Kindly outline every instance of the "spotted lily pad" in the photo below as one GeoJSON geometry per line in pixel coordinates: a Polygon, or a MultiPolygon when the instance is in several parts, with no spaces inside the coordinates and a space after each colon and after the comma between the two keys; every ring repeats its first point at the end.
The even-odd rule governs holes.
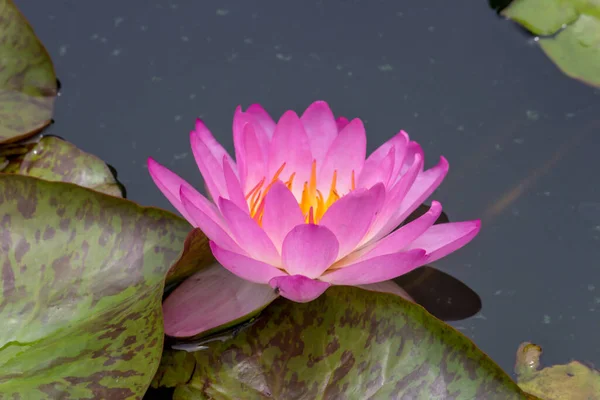
{"type": "Polygon", "coordinates": [[[555,365],[540,369],[540,358],[542,351],[541,347],[526,341],[520,345],[517,351],[515,368],[520,388],[536,395],[545,400],[600,400],[600,372],[577,361],[573,361],[564,365],[555,365]]]}
{"type": "Polygon", "coordinates": [[[0,399],[141,399],[155,372],[162,352],[163,330],[161,303],[165,276],[172,263],[177,260],[190,227],[184,220],[166,211],[138,206],[132,202],[72,184],[47,181],[20,175],[0,174],[0,322],[0,399]]]}
{"type": "Polygon", "coordinates": [[[596,0],[514,0],[509,6],[502,11],[503,15],[516,21],[536,35],[542,35],[538,42],[545,53],[566,75],[594,86],[600,87],[600,1],[596,0]]]}
{"type": "Polygon", "coordinates": [[[53,65],[49,55],[44,47],[25,18],[16,7],[12,0],[0,0],[0,143],[16,141],[37,132],[50,123],[54,101],[57,94],[57,82],[53,65]]]}
{"type": "Polygon", "coordinates": [[[293,399],[302,400],[343,398],[348,399],[490,399],[537,399],[525,393],[495,364],[466,337],[430,315],[421,307],[394,294],[380,293],[349,287],[332,287],[315,301],[299,304],[280,298],[273,303],[250,325],[228,338],[206,342],[204,350],[189,353],[167,350],[153,386],[175,386],[174,399],[293,399]]]}
{"type": "Polygon", "coordinates": [[[79,149],[73,144],[54,136],[45,136],[38,140],[32,140],[22,143],[17,143],[0,147],[0,172],[26,175],[52,181],[59,181],[73,183],[115,196],[123,197],[122,185],[118,182],[110,169],[102,160],[95,156],[79,149]]]}

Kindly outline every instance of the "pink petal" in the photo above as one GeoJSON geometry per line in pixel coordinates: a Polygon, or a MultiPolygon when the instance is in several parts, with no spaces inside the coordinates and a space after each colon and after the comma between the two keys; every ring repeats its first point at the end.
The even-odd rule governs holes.
{"type": "Polygon", "coordinates": [[[349,121],[346,117],[341,116],[336,119],[336,123],[338,131],[338,132],[342,130],[348,125],[349,121]]]}
{"type": "Polygon", "coordinates": [[[385,229],[394,229],[416,209],[420,205],[436,190],[448,173],[449,166],[447,160],[442,156],[439,163],[430,169],[419,174],[404,197],[398,209],[388,225],[385,229]]]}
{"type": "Polygon", "coordinates": [[[252,283],[237,277],[218,264],[215,264],[200,271],[185,281],[171,293],[163,303],[164,325],[166,334],[173,337],[191,337],[253,314],[261,310],[273,301],[277,296],[274,290],[268,285],[252,283]]]}
{"type": "Polygon", "coordinates": [[[220,264],[232,273],[243,279],[251,282],[265,284],[275,277],[288,275],[273,266],[255,259],[222,248],[215,243],[211,241],[210,246],[214,256],[220,264]]]}
{"type": "Polygon", "coordinates": [[[273,278],[269,283],[271,287],[275,288],[284,297],[290,300],[301,303],[309,302],[320,296],[331,284],[319,281],[310,279],[301,275],[295,275],[293,276],[285,276],[273,278]]]}
{"type": "Polygon", "coordinates": [[[281,251],[283,241],[292,228],[305,222],[305,218],[296,199],[287,187],[280,181],[276,181],[268,192],[265,198],[264,212],[262,218],[262,227],[272,241],[276,248],[281,251]]]}
{"type": "Polygon", "coordinates": [[[415,249],[409,251],[385,255],[372,258],[332,271],[321,276],[320,280],[336,285],[362,285],[380,282],[392,279],[404,274],[424,264],[426,260],[425,250],[419,249],[415,249]]]}
{"type": "MultiPolygon", "coordinates": [[[[428,211],[423,215],[415,220],[393,232],[389,235],[378,241],[351,255],[354,259],[359,261],[377,256],[394,253],[398,252],[406,248],[424,248],[419,246],[415,247],[410,244],[425,232],[432,227],[442,211],[442,205],[438,202],[434,201],[428,211]]],[[[356,261],[347,261],[341,260],[340,266],[347,265],[356,261]]]]}
{"type": "Polygon", "coordinates": [[[414,162],[415,159],[418,155],[422,159],[424,159],[424,152],[421,146],[417,142],[411,141],[407,144],[405,156],[399,172],[399,176],[401,176],[406,173],[406,172],[411,166],[414,162]]]}
{"type": "Polygon", "coordinates": [[[244,166],[244,170],[239,172],[245,179],[245,185],[243,188],[244,194],[249,191],[264,178],[266,177],[267,171],[267,164],[266,153],[263,153],[263,147],[259,141],[254,125],[249,123],[244,126],[243,133],[241,140],[241,151],[243,154],[244,166]]]}
{"type": "Polygon", "coordinates": [[[222,159],[219,160],[215,159],[205,142],[201,139],[200,134],[196,131],[192,131],[190,134],[190,140],[193,154],[207,187],[211,197],[215,200],[222,196],[227,198],[227,190],[223,176],[222,159]]]}
{"type": "Polygon", "coordinates": [[[301,224],[292,229],[284,239],[282,249],[282,255],[283,265],[286,271],[291,275],[302,275],[312,279],[318,278],[335,260],[338,254],[338,241],[333,233],[324,226],[311,224],[301,224]]]}
{"type": "Polygon", "coordinates": [[[267,137],[270,141],[273,136],[276,126],[275,122],[273,120],[263,107],[258,104],[253,104],[248,107],[246,113],[251,115],[260,126],[267,137]]]}
{"type": "Polygon", "coordinates": [[[263,229],[246,213],[229,200],[220,197],[219,202],[219,207],[234,238],[241,248],[247,252],[251,257],[269,264],[279,266],[281,261],[279,254],[271,241],[263,229]]]}
{"type": "Polygon", "coordinates": [[[216,242],[222,247],[228,250],[246,254],[238,245],[229,234],[215,206],[209,201],[193,189],[182,186],[180,190],[180,198],[192,225],[201,229],[204,234],[211,240],[216,242]]]}
{"type": "Polygon", "coordinates": [[[308,137],[313,159],[317,160],[317,166],[321,164],[329,148],[338,134],[338,130],[334,116],[328,104],[324,101],[316,101],[308,107],[301,117],[302,122],[308,137]]]}
{"type": "Polygon", "coordinates": [[[416,248],[423,249],[427,252],[427,263],[433,262],[459,249],[468,243],[479,233],[481,223],[478,219],[473,221],[439,224],[431,227],[408,246],[408,250],[416,248]]]}
{"type": "Polygon", "coordinates": [[[229,164],[233,167],[236,165],[235,163],[229,154],[214,137],[210,131],[206,126],[202,120],[198,118],[195,125],[195,130],[199,137],[205,144],[213,156],[215,160],[221,161],[225,158],[229,164]]]}
{"type": "Polygon", "coordinates": [[[387,192],[385,201],[381,210],[378,214],[368,233],[364,237],[359,246],[378,240],[393,230],[399,223],[399,222],[389,228],[391,218],[395,215],[403,200],[405,195],[408,191],[416,179],[424,161],[418,156],[411,167],[391,189],[387,192]]]}
{"type": "Polygon", "coordinates": [[[384,158],[386,157],[392,148],[394,152],[394,158],[393,156],[394,163],[389,179],[390,186],[396,182],[398,175],[402,168],[404,161],[409,140],[408,133],[401,131],[394,136],[374,151],[366,160],[363,169],[366,170],[371,170],[376,166],[380,165],[384,158]]]}
{"type": "Polygon", "coordinates": [[[270,146],[268,176],[272,178],[285,162],[285,167],[280,175],[279,179],[283,181],[287,181],[293,172],[295,174],[292,190],[297,199],[300,198],[304,182],[308,181],[310,176],[312,159],[308,137],[300,120],[296,113],[292,111],[287,111],[281,118],[276,127],[270,146]]]}
{"type": "Polygon", "coordinates": [[[229,163],[225,160],[223,160],[223,167],[224,177],[226,185],[229,198],[235,204],[243,211],[249,213],[248,205],[241,187],[235,172],[229,163]]]}
{"type": "Polygon", "coordinates": [[[368,190],[363,189],[354,191],[343,197],[337,201],[326,211],[319,224],[324,226],[333,232],[339,243],[339,258],[343,257],[355,249],[357,245],[368,231],[382,205],[385,195],[385,188],[381,182],[368,190]]]}
{"type": "Polygon", "coordinates": [[[407,300],[414,303],[415,301],[406,291],[392,280],[385,281],[371,284],[363,285],[356,286],[365,290],[386,293],[394,294],[407,300]]]}
{"type": "Polygon", "coordinates": [[[381,182],[387,187],[394,168],[396,152],[394,147],[391,147],[386,156],[377,162],[370,162],[367,160],[364,165],[357,183],[357,188],[369,188],[377,183],[381,182]]]}
{"type": "Polygon", "coordinates": [[[191,223],[193,221],[183,205],[179,195],[180,187],[184,186],[194,191],[196,190],[187,182],[164,166],[155,161],[152,157],[147,158],[147,164],[150,175],[156,185],[163,194],[170,202],[181,214],[185,219],[191,223]]]}
{"type": "Polygon", "coordinates": [[[345,194],[351,189],[352,173],[354,172],[355,180],[360,175],[366,154],[366,135],[363,123],[358,119],[354,119],[339,133],[329,149],[318,175],[318,186],[322,193],[328,193],[331,183],[334,171],[337,171],[337,189],[340,194],[345,194]]]}

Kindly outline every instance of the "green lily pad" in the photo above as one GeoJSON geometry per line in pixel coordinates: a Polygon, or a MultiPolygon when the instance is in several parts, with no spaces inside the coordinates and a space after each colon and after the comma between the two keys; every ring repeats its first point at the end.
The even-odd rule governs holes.
{"type": "Polygon", "coordinates": [[[49,55],[44,47],[25,18],[11,0],[0,0],[0,143],[13,142],[38,132],[50,123],[53,111],[54,100],[57,94],[57,82],[53,65],[49,55]]]}
{"type": "Polygon", "coordinates": [[[568,76],[582,81],[590,85],[600,87],[600,0],[515,0],[500,13],[517,22],[535,34],[545,36],[539,39],[539,44],[548,57],[568,76]]]}
{"type": "Polygon", "coordinates": [[[175,387],[174,399],[334,399],[450,399],[536,399],[521,390],[516,383],[466,337],[429,314],[421,307],[393,294],[373,292],[350,287],[332,287],[315,301],[299,304],[280,298],[270,305],[253,324],[224,341],[217,340],[206,343],[207,349],[188,354],[167,350],[154,384],[175,387]],[[196,360],[191,363],[190,354],[196,360]]]}
{"type": "Polygon", "coordinates": [[[164,278],[171,264],[178,259],[185,239],[191,227],[182,219],[164,210],[141,207],[127,200],[107,195],[74,184],[51,182],[21,175],[0,174],[0,322],[0,399],[127,399],[142,398],[158,366],[163,344],[163,326],[161,308],[164,278]]]}
{"type": "Polygon", "coordinates": [[[541,347],[526,341],[520,345],[517,353],[515,367],[519,386],[524,390],[546,400],[600,400],[600,372],[577,361],[573,361],[564,365],[557,365],[539,369],[540,365],[541,347]]]}
{"type": "Polygon", "coordinates": [[[46,136],[37,141],[31,141],[24,143],[17,143],[0,147],[0,172],[32,176],[51,181],[69,182],[115,196],[123,197],[122,185],[118,182],[106,163],[97,157],[81,150],[71,143],[54,136],[46,136]]]}

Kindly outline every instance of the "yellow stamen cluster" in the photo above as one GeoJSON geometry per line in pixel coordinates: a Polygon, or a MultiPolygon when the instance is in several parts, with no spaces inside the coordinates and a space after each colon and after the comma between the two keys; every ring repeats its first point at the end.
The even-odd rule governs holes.
{"type": "MultiPolygon", "coordinates": [[[[317,224],[330,206],[340,198],[336,188],[337,174],[337,170],[334,171],[328,195],[326,199],[317,187],[317,170],[316,159],[312,163],[310,179],[304,183],[301,199],[299,203],[300,208],[305,217],[306,223],[310,223],[317,224]]],[[[266,178],[261,179],[246,195],[246,199],[248,203],[251,217],[256,220],[259,225],[262,225],[262,219],[264,211],[264,200],[266,195],[274,183],[278,181],[283,170],[286,164],[284,163],[276,172],[265,188],[266,178]]],[[[285,183],[286,187],[291,190],[295,174],[293,172],[285,183]]],[[[351,190],[355,190],[355,180],[354,171],[352,171],[351,180],[351,190]]]]}

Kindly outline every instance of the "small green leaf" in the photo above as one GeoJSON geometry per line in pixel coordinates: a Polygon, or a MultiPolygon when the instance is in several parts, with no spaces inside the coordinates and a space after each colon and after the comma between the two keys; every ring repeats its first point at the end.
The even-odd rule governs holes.
{"type": "Polygon", "coordinates": [[[165,385],[176,386],[174,399],[246,399],[384,399],[475,399],[502,400],[536,398],[521,391],[517,384],[466,337],[426,312],[423,308],[393,294],[373,292],[350,287],[332,287],[316,300],[305,304],[294,303],[280,298],[268,307],[251,325],[225,341],[213,341],[206,344],[208,349],[193,353],[196,364],[190,381],[189,355],[172,355],[173,350],[167,350],[159,382],[165,385]],[[180,358],[186,364],[167,376],[168,363],[180,358]]]}
{"type": "Polygon", "coordinates": [[[0,399],[134,399],[143,396],[157,368],[162,350],[163,334],[161,307],[164,277],[171,264],[179,258],[183,243],[191,227],[182,219],[164,210],[141,207],[132,202],[71,184],[52,182],[19,175],[0,174],[0,322],[0,399]]]}
{"type": "Polygon", "coordinates": [[[183,251],[180,258],[178,259],[169,271],[166,277],[165,286],[167,290],[182,282],[187,278],[206,267],[216,262],[210,249],[208,239],[199,228],[194,228],[188,235],[185,241],[183,251]]]}
{"type": "Polygon", "coordinates": [[[557,365],[539,369],[542,350],[540,346],[527,342],[521,344],[517,352],[515,367],[519,386],[524,390],[545,400],[600,400],[600,372],[579,362],[573,361],[564,365],[557,365]]]}
{"type": "Polygon", "coordinates": [[[600,0],[514,0],[509,6],[502,11],[503,15],[517,22],[536,35],[543,35],[539,40],[541,47],[548,57],[567,75],[593,86],[600,87],[600,0]]]}
{"type": "Polygon", "coordinates": [[[52,117],[54,100],[57,94],[57,82],[53,65],[49,55],[29,24],[11,0],[0,0],[0,143],[16,141],[35,133],[39,131],[49,123],[52,117]]]}
{"type": "Polygon", "coordinates": [[[26,175],[52,181],[58,181],[72,183],[115,196],[123,197],[122,188],[107,165],[102,160],[95,156],[79,149],[74,145],[57,137],[47,135],[36,142],[0,146],[0,157],[6,159],[3,167],[0,162],[0,172],[26,175]]]}
{"type": "Polygon", "coordinates": [[[600,18],[582,13],[576,21],[567,27],[552,38],[541,38],[539,42],[546,55],[567,75],[591,85],[600,87],[600,18]]]}

